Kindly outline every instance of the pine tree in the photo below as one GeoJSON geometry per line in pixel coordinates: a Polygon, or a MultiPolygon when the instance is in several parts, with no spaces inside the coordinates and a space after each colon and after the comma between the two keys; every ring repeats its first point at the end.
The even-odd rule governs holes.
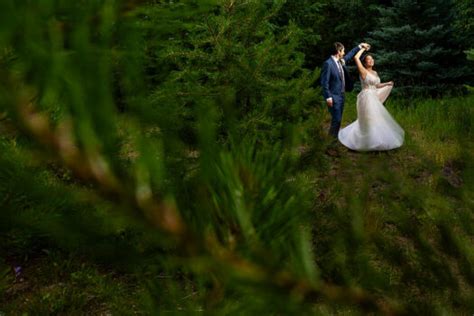
{"type": "MultiPolygon", "coordinates": [[[[217,120],[221,141],[227,142],[229,129],[235,131],[238,138],[257,134],[260,142],[286,140],[291,125],[297,123],[301,126],[313,126],[308,130],[315,131],[317,124],[313,109],[320,95],[311,86],[317,74],[302,68],[305,56],[298,50],[303,33],[295,24],[290,23],[278,28],[273,21],[282,8],[283,2],[239,1],[223,1],[219,11],[206,17],[204,21],[195,24],[187,30],[187,37],[181,38],[176,36],[168,42],[168,47],[158,53],[160,62],[170,65],[173,70],[166,79],[163,84],[156,88],[150,100],[150,106],[162,117],[161,113],[166,113],[177,120],[168,129],[181,133],[182,139],[191,144],[196,142],[196,101],[216,97],[221,98],[221,106],[216,110],[217,120]],[[174,108],[163,108],[164,104],[177,104],[174,108]]],[[[166,126],[169,121],[165,120],[161,125],[166,126]]]]}
{"type": "Polygon", "coordinates": [[[309,0],[297,0],[293,1],[286,1],[281,9],[272,21],[278,26],[285,27],[291,22],[297,25],[303,33],[298,49],[305,54],[305,67],[312,69],[320,66],[321,61],[317,52],[320,50],[322,25],[324,25],[325,15],[322,13],[327,11],[328,2],[322,1],[316,2],[309,0]]]}
{"type": "Polygon", "coordinates": [[[471,0],[454,0],[454,35],[467,46],[468,45],[473,46],[474,38],[474,6],[471,0]]]}
{"type": "Polygon", "coordinates": [[[373,45],[374,53],[376,57],[376,67],[379,67],[384,80],[391,80],[395,81],[396,92],[405,94],[440,95],[459,90],[472,73],[466,66],[462,51],[462,46],[453,35],[453,1],[435,0],[425,1],[411,0],[396,0],[391,7],[379,8],[380,17],[374,31],[370,33],[371,38],[369,42],[373,45]]]}

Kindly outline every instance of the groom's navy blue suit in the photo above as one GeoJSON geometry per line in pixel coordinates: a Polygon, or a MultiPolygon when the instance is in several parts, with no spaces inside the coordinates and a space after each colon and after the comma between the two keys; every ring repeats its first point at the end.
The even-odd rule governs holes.
{"type": "MultiPolygon", "coordinates": [[[[341,78],[340,72],[335,60],[331,57],[324,62],[321,75],[321,84],[323,91],[323,95],[325,99],[331,98],[333,99],[333,103],[332,107],[327,106],[332,117],[331,121],[331,125],[329,133],[335,137],[337,137],[340,128],[344,106],[344,91],[353,91],[353,82],[349,75],[347,68],[343,64],[342,67],[345,78],[341,78]],[[346,84],[343,86],[343,81],[346,84]]],[[[361,48],[359,46],[354,48],[342,58],[347,64],[361,48]]]]}

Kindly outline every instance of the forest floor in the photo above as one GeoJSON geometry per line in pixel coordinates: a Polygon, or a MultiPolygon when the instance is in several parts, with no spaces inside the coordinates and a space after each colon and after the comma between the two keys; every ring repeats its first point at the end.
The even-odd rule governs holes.
{"type": "MultiPolygon", "coordinates": [[[[361,153],[350,151],[340,144],[334,146],[317,162],[325,164],[324,168],[316,168],[308,174],[314,185],[316,219],[320,225],[315,233],[317,242],[315,246],[324,248],[330,232],[339,229],[338,218],[333,216],[335,212],[343,213],[355,205],[360,208],[364,223],[363,227],[369,233],[382,231],[389,238],[393,238],[404,251],[414,254],[415,248],[412,241],[394,229],[394,219],[389,212],[395,208],[404,208],[413,212],[422,230],[433,230],[431,220],[440,209],[457,214],[457,210],[472,207],[472,163],[464,160],[474,147],[474,139],[470,138],[472,128],[474,96],[438,101],[421,102],[416,109],[406,110],[390,103],[386,106],[406,132],[405,144],[399,149],[387,152],[361,153]],[[447,110],[448,107],[457,107],[463,104],[465,113],[461,118],[465,120],[465,140],[456,127],[460,122],[456,111],[447,110]]],[[[38,249],[23,249],[35,244],[35,235],[29,240],[15,240],[14,235],[0,238],[4,248],[11,250],[4,269],[0,264],[0,274],[9,275],[10,282],[5,291],[6,295],[0,299],[0,315],[87,314],[101,315],[120,314],[142,314],[139,306],[143,303],[145,287],[137,282],[132,273],[124,273],[96,263],[79,255],[68,253],[42,243],[38,249]],[[14,274],[12,268],[18,270],[14,274]]],[[[356,119],[355,98],[353,94],[347,101],[343,124],[345,126],[356,119]]],[[[400,271],[391,270],[391,277],[396,288],[404,280],[400,271]]],[[[414,285],[404,297],[420,295],[418,286],[414,285]]],[[[324,258],[319,258],[318,265],[330,264],[324,258]]]]}
{"type": "MultiPolygon", "coordinates": [[[[359,227],[363,241],[368,249],[379,249],[367,252],[376,268],[389,279],[395,297],[402,301],[419,305],[434,298],[448,306],[457,300],[469,301],[472,291],[466,283],[470,273],[464,273],[458,258],[447,250],[440,222],[447,221],[459,239],[474,245],[474,174],[472,158],[474,151],[474,140],[471,135],[474,119],[473,97],[437,100],[416,101],[414,108],[407,109],[389,101],[386,107],[405,131],[405,144],[400,148],[392,151],[362,153],[349,150],[339,143],[327,150],[325,162],[327,170],[316,176],[315,187],[315,249],[318,265],[327,267],[332,264],[336,270],[344,266],[336,263],[338,254],[352,252],[331,241],[331,236],[345,229],[359,227]],[[428,273],[430,265],[447,266],[446,278],[458,284],[459,292],[448,294],[431,290],[444,276],[437,278],[436,273],[443,274],[443,271],[428,273]],[[403,261],[398,266],[386,258],[391,252],[403,254],[397,260],[403,261]],[[340,225],[347,220],[350,224],[340,225]],[[386,246],[390,251],[382,250],[386,246]]],[[[356,119],[355,95],[347,100],[342,127],[346,126],[356,119]]]]}

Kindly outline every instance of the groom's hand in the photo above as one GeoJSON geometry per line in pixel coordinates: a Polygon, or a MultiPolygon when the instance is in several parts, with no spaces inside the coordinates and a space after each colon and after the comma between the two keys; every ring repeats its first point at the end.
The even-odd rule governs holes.
{"type": "Polygon", "coordinates": [[[360,46],[365,49],[368,50],[370,49],[370,44],[366,43],[361,43],[360,46]]]}

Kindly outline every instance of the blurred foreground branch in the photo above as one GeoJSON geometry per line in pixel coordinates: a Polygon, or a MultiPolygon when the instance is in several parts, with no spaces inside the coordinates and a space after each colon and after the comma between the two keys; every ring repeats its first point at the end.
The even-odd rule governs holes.
{"type": "Polygon", "coordinates": [[[265,285],[279,292],[283,292],[295,297],[302,302],[314,302],[321,299],[333,302],[348,303],[358,305],[362,310],[376,312],[388,315],[404,315],[408,314],[401,306],[378,298],[358,287],[344,287],[328,284],[323,282],[316,284],[308,280],[304,280],[287,271],[283,270],[276,272],[263,265],[259,265],[242,258],[236,253],[224,247],[212,236],[202,236],[191,231],[183,221],[175,205],[155,197],[148,190],[142,191],[124,184],[128,181],[117,177],[108,166],[106,160],[99,151],[87,152],[83,150],[77,145],[72,132],[74,123],[70,120],[61,121],[55,129],[47,116],[37,110],[32,97],[24,96],[18,99],[16,108],[20,124],[35,142],[40,143],[45,149],[56,157],[60,164],[72,171],[78,179],[94,183],[99,194],[113,203],[124,202],[137,214],[142,214],[144,220],[177,241],[178,252],[185,258],[194,259],[203,255],[208,255],[213,264],[203,268],[209,272],[213,272],[225,279],[231,277],[253,284],[265,285]]]}

